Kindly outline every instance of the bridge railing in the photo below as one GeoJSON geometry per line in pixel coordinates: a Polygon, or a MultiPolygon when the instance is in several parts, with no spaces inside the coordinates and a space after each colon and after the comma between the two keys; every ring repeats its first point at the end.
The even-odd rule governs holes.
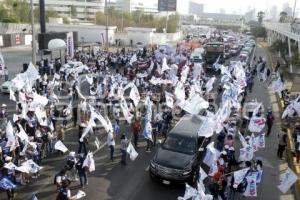
{"type": "Polygon", "coordinates": [[[277,23],[265,22],[264,25],[266,29],[277,32],[296,41],[300,41],[300,27],[297,27],[293,26],[289,23],[277,23]]]}

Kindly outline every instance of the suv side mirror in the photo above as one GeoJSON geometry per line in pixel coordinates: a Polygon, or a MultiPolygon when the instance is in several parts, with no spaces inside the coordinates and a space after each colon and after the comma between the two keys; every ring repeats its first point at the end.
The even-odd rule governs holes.
{"type": "Polygon", "coordinates": [[[201,146],[198,150],[199,152],[203,152],[204,150],[203,146],[202,148],[201,146]]]}

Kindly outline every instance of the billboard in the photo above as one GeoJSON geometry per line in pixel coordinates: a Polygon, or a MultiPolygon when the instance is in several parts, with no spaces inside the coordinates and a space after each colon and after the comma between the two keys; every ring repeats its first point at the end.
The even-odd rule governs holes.
{"type": "Polygon", "coordinates": [[[177,0],[158,0],[158,11],[176,11],[177,4],[177,0]]]}

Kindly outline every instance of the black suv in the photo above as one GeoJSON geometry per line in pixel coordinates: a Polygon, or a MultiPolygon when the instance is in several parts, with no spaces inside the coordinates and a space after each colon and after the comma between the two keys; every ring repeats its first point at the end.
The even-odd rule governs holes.
{"type": "Polygon", "coordinates": [[[182,183],[189,182],[193,184],[196,182],[198,176],[200,164],[202,159],[203,154],[203,150],[207,144],[207,143],[204,137],[198,137],[198,132],[199,128],[203,122],[203,120],[200,116],[184,115],[181,119],[172,130],[168,133],[167,137],[158,149],[150,164],[150,175],[151,177],[161,181],[165,184],[176,183],[182,183]]]}

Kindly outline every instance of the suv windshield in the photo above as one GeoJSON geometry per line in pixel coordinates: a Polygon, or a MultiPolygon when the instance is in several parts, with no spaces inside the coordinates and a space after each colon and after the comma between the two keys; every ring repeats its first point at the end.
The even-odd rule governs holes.
{"type": "Polygon", "coordinates": [[[187,154],[194,154],[196,149],[196,143],[194,138],[185,137],[177,135],[171,135],[169,136],[168,136],[163,145],[163,148],[168,150],[182,153],[187,154]]]}

